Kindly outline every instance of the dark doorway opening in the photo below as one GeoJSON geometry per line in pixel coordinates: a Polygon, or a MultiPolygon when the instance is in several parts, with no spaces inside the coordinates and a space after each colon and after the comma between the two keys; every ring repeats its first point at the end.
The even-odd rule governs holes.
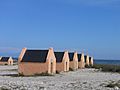
{"type": "Polygon", "coordinates": [[[53,62],[51,62],[51,73],[53,73],[53,62]]]}
{"type": "Polygon", "coordinates": [[[67,68],[68,64],[67,66],[68,63],[66,61],[66,71],[68,71],[67,68]]]}

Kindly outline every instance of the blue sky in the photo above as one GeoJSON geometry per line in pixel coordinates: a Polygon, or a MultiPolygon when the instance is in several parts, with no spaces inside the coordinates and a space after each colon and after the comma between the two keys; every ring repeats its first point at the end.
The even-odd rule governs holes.
{"type": "Polygon", "coordinates": [[[20,52],[23,47],[34,48],[38,48],[42,49],[52,47],[56,50],[65,50],[83,52],[87,53],[96,58],[111,59],[120,59],[120,6],[120,0],[0,0],[0,37],[1,35],[0,42],[0,55],[7,56],[18,56],[20,52]]]}

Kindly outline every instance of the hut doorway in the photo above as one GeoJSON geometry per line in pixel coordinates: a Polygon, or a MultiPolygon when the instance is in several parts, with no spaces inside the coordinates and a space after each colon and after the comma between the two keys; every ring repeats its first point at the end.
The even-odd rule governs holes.
{"type": "Polygon", "coordinates": [[[10,61],[10,65],[14,64],[12,63],[14,62],[10,61]]]}
{"type": "Polygon", "coordinates": [[[68,63],[66,61],[66,71],[68,71],[67,68],[68,64],[67,66],[68,63]]]}
{"type": "Polygon", "coordinates": [[[11,60],[9,64],[11,65],[11,60]]]}
{"type": "Polygon", "coordinates": [[[53,62],[51,62],[51,73],[53,73],[53,62]]]}

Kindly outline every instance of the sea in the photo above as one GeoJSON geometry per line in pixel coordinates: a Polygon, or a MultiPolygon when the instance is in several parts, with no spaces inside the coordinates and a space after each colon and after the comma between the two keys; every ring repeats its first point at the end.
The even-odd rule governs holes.
{"type": "Polygon", "coordinates": [[[120,60],[104,60],[100,59],[102,60],[98,59],[100,60],[96,59],[94,61],[95,64],[105,64],[116,65],[120,65],[120,60]]]}

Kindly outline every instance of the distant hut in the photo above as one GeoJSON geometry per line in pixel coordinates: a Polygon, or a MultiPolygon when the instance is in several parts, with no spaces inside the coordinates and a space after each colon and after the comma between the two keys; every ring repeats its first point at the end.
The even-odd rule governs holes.
{"type": "Polygon", "coordinates": [[[13,61],[12,57],[0,57],[0,65],[13,65],[13,61]]]}
{"type": "Polygon", "coordinates": [[[55,52],[56,62],[56,70],[57,72],[66,71],[64,72],[69,71],[69,58],[68,51],[64,51],[66,52],[55,52]]]}
{"type": "Polygon", "coordinates": [[[90,66],[93,66],[93,57],[89,57],[89,62],[90,66]]]}
{"type": "Polygon", "coordinates": [[[77,52],[73,53],[69,53],[69,57],[70,61],[69,64],[69,68],[73,70],[77,70],[78,68],[78,59],[77,52]]]}
{"type": "Polygon", "coordinates": [[[88,66],[89,66],[90,62],[89,64],[89,56],[87,55],[85,55],[85,65],[88,66]]]}
{"type": "Polygon", "coordinates": [[[83,52],[82,54],[78,54],[78,66],[80,69],[85,68],[85,60],[83,52]]]}
{"type": "Polygon", "coordinates": [[[53,49],[51,48],[48,50],[28,50],[25,48],[23,48],[18,60],[18,71],[20,75],[33,75],[45,73],[51,74],[56,73],[56,60],[53,49]]]}

